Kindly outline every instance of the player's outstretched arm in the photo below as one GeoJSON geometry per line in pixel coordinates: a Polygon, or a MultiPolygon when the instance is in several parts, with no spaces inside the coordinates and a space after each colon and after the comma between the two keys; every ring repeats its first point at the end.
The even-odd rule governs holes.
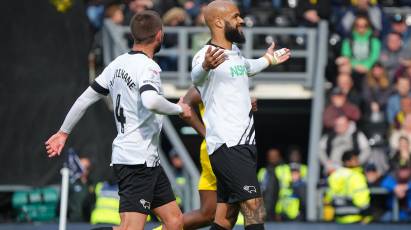
{"type": "Polygon", "coordinates": [[[141,93],[141,97],[144,108],[145,107],[149,110],[155,113],[169,115],[179,115],[182,117],[190,117],[191,115],[191,110],[189,106],[187,104],[183,103],[182,98],[180,98],[179,102],[176,104],[170,102],[162,96],[158,94],[158,92],[154,90],[146,90],[141,93]]]}
{"type": "Polygon", "coordinates": [[[60,155],[61,152],[70,133],[74,127],[84,114],[88,107],[103,97],[103,96],[90,87],[88,87],[83,93],[76,101],[71,108],[66,117],[59,131],[50,137],[45,143],[47,153],[49,157],[54,157],[60,155]]]}
{"type": "Polygon", "coordinates": [[[205,137],[205,127],[203,123],[201,121],[198,115],[194,112],[201,102],[202,102],[200,94],[194,86],[191,86],[183,98],[184,102],[191,107],[192,114],[190,118],[184,120],[197,131],[197,133],[203,137],[205,137]]]}
{"type": "Polygon", "coordinates": [[[195,85],[201,85],[205,80],[207,76],[209,71],[216,68],[226,60],[226,56],[224,53],[224,49],[222,49],[216,48],[212,49],[212,46],[209,46],[204,56],[204,59],[203,59],[199,57],[195,57],[199,60],[194,60],[195,64],[193,64],[193,68],[191,72],[191,77],[194,84],[195,85]]]}
{"type": "Polygon", "coordinates": [[[291,54],[289,49],[285,48],[280,49],[278,50],[274,50],[275,46],[275,43],[273,42],[262,57],[257,59],[246,59],[246,65],[249,77],[250,76],[251,77],[267,68],[268,66],[273,65],[281,64],[289,59],[291,54]]]}

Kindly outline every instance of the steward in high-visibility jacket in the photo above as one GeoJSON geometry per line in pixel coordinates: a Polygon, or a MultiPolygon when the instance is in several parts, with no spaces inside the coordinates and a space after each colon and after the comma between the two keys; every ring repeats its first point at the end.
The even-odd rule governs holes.
{"type": "Polygon", "coordinates": [[[337,223],[348,224],[361,222],[366,219],[366,214],[370,204],[370,191],[368,187],[366,178],[362,170],[359,166],[359,162],[358,155],[353,151],[348,151],[343,154],[343,163],[344,167],[342,167],[333,172],[328,178],[328,183],[329,187],[325,201],[331,203],[334,208],[334,218],[337,223]]]}
{"type": "Polygon", "coordinates": [[[91,215],[91,224],[108,224],[119,225],[120,223],[119,206],[119,202],[118,187],[115,183],[114,185],[107,182],[99,182],[96,186],[95,190],[96,198],[96,202],[95,207],[91,215]]]}
{"type": "MultiPolygon", "coordinates": [[[[293,185],[301,186],[305,186],[305,180],[307,173],[307,166],[295,163],[290,164],[281,164],[274,167],[274,174],[278,181],[279,185],[278,199],[275,205],[275,213],[279,215],[288,220],[293,220],[299,217],[301,209],[301,198],[295,189],[297,188],[293,185]],[[298,181],[293,181],[293,171],[298,173],[299,177],[300,177],[298,181]]],[[[266,168],[261,168],[258,173],[258,178],[263,187],[263,184],[267,173],[266,168]]]]}

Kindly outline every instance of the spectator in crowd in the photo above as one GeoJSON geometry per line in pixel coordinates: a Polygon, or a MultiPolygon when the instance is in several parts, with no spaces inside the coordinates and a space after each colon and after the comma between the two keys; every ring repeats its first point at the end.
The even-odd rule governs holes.
{"type": "Polygon", "coordinates": [[[188,174],[187,173],[184,169],[184,163],[180,156],[174,148],[169,152],[169,153],[171,165],[172,165],[174,170],[175,182],[177,186],[175,193],[176,197],[176,201],[182,210],[184,210],[184,206],[188,204],[184,204],[183,199],[191,195],[188,193],[187,186],[188,186],[186,178],[188,178],[188,174]]]}
{"type": "Polygon", "coordinates": [[[122,25],[124,20],[124,16],[120,5],[116,4],[112,4],[107,7],[105,13],[105,18],[103,23],[102,34],[102,38],[103,46],[106,50],[103,50],[103,57],[104,65],[106,66],[113,60],[120,55],[128,51],[129,49],[127,42],[126,34],[129,29],[128,27],[122,25]]]}
{"type": "Polygon", "coordinates": [[[409,60],[403,60],[403,58],[400,62],[398,67],[396,71],[395,70],[394,79],[396,80],[402,77],[405,77],[410,79],[411,82],[411,61],[409,60]]]}
{"type": "Polygon", "coordinates": [[[361,131],[357,130],[355,123],[351,121],[344,115],[341,115],[335,120],[334,131],[329,134],[323,136],[320,141],[320,147],[319,158],[321,163],[324,168],[326,173],[329,174],[334,171],[342,165],[341,158],[344,152],[350,150],[354,150],[358,154],[361,165],[362,164],[366,163],[371,153],[367,138],[361,131]]]}
{"type": "Polygon", "coordinates": [[[333,129],[334,124],[336,119],[341,115],[343,115],[347,117],[351,120],[356,122],[360,119],[361,113],[358,107],[354,105],[347,101],[347,97],[346,96],[340,88],[337,87],[331,90],[331,102],[325,109],[324,114],[324,118],[323,120],[325,128],[329,129],[333,129]]]}
{"type": "Polygon", "coordinates": [[[366,216],[364,214],[370,206],[370,193],[365,175],[363,174],[357,152],[353,151],[346,151],[342,156],[343,167],[341,167],[332,173],[328,178],[328,182],[329,188],[326,197],[326,201],[332,204],[335,210],[335,214],[334,218],[337,223],[347,224],[363,222],[366,216]]]}
{"type": "Polygon", "coordinates": [[[289,190],[285,190],[282,194],[280,189],[280,193],[283,197],[283,199],[280,195],[280,201],[278,201],[283,203],[282,208],[284,213],[283,215],[283,219],[288,220],[297,220],[301,221],[305,220],[306,200],[306,183],[307,177],[306,172],[303,168],[307,166],[297,163],[289,163],[291,178],[289,188],[289,190]]]}
{"type": "Polygon", "coordinates": [[[400,34],[396,32],[390,32],[387,36],[385,40],[385,44],[382,51],[379,59],[384,68],[388,71],[391,80],[392,79],[393,79],[395,73],[398,68],[399,64],[403,60],[411,59],[410,53],[403,49],[403,42],[401,39],[401,34],[400,34]]]}
{"type": "Polygon", "coordinates": [[[279,195],[280,183],[279,179],[276,174],[277,168],[281,168],[284,164],[281,154],[280,150],[276,148],[271,148],[267,151],[266,156],[267,163],[266,167],[262,168],[258,171],[258,178],[261,186],[261,190],[263,195],[264,203],[266,211],[266,220],[269,221],[278,220],[278,218],[275,211],[279,195]]]}
{"type": "MultiPolygon", "coordinates": [[[[192,49],[193,53],[194,53],[200,50],[208,41],[211,37],[209,32],[201,32],[193,34],[192,39],[192,49]]],[[[195,26],[202,27],[206,26],[205,21],[204,14],[205,6],[202,6],[200,12],[195,19],[195,26]]]]}
{"type": "Polygon", "coordinates": [[[401,129],[402,126],[404,122],[405,118],[407,114],[411,114],[411,97],[403,97],[405,98],[401,98],[400,104],[400,108],[401,106],[400,112],[397,113],[394,120],[394,128],[397,129],[401,129]]]}
{"type": "Polygon", "coordinates": [[[362,94],[362,98],[364,102],[365,109],[364,110],[366,114],[371,115],[372,113],[376,113],[381,114],[382,111],[385,111],[388,99],[392,92],[390,85],[390,80],[387,73],[384,69],[381,63],[376,62],[372,68],[370,72],[368,72],[364,80],[362,90],[363,88],[362,94]]]}
{"type": "MultiPolygon", "coordinates": [[[[394,130],[391,135],[390,140],[390,144],[392,151],[396,152],[397,151],[400,149],[400,141],[401,137],[405,137],[409,139],[407,140],[411,140],[411,114],[406,114],[404,122],[400,130],[394,130]]],[[[410,147],[410,152],[411,150],[411,145],[410,147]]]]}
{"type": "Polygon", "coordinates": [[[360,15],[355,18],[354,25],[352,32],[349,37],[343,40],[341,54],[345,57],[349,58],[351,65],[354,83],[354,86],[360,90],[364,75],[368,72],[378,59],[380,54],[381,46],[381,42],[375,37],[373,35],[369,20],[366,16],[360,15]]]}
{"type": "Polygon", "coordinates": [[[297,17],[299,17],[299,19],[302,25],[310,27],[317,26],[320,20],[328,20],[330,17],[331,10],[330,5],[330,1],[328,0],[318,0],[314,1],[310,0],[299,0],[297,4],[296,11],[297,17]]]}
{"type": "Polygon", "coordinates": [[[410,165],[409,154],[405,155],[400,154],[396,156],[399,161],[400,162],[396,162],[396,166],[392,169],[392,173],[388,174],[384,179],[381,184],[382,187],[386,189],[390,192],[390,197],[387,202],[388,210],[381,219],[383,221],[391,221],[393,218],[393,200],[395,196],[398,200],[399,210],[399,221],[411,221],[411,169],[410,165]],[[408,159],[401,159],[405,156],[408,159]]]}
{"type": "Polygon", "coordinates": [[[350,36],[350,33],[354,25],[354,31],[355,29],[355,22],[360,15],[364,15],[365,17],[370,19],[368,26],[373,29],[373,33],[378,36],[382,33],[385,28],[387,24],[384,14],[380,7],[376,4],[370,4],[370,0],[357,0],[352,2],[352,5],[343,11],[343,15],[339,21],[339,25],[337,25],[337,29],[342,36],[350,36]]]}
{"type": "Polygon", "coordinates": [[[96,198],[95,207],[92,212],[90,220],[91,224],[104,224],[119,225],[120,223],[119,207],[120,203],[120,198],[118,194],[118,186],[113,177],[113,175],[109,180],[100,182],[96,184],[95,189],[95,194],[96,198]]]}
{"type": "Polygon", "coordinates": [[[82,169],[82,173],[79,178],[74,181],[70,181],[69,188],[69,193],[68,212],[69,220],[73,222],[87,222],[90,220],[90,216],[94,201],[94,186],[90,180],[89,181],[89,177],[91,166],[91,162],[89,158],[84,157],[80,157],[80,164],[82,169]]]}
{"type": "Polygon", "coordinates": [[[123,23],[123,25],[128,26],[131,19],[134,15],[135,14],[141,12],[145,10],[151,9],[153,8],[153,4],[152,0],[126,0],[128,8],[127,6],[124,11],[125,19],[123,23]]]}
{"type": "MultiPolygon", "coordinates": [[[[168,26],[173,27],[186,25],[189,18],[185,10],[179,7],[173,7],[164,14],[162,19],[163,19],[164,26],[168,26]]],[[[169,55],[166,57],[158,57],[157,59],[160,66],[162,70],[171,71],[176,71],[177,67],[178,53],[174,55],[169,55]]],[[[164,38],[163,45],[166,48],[176,48],[178,44],[178,34],[170,33],[171,34],[166,34],[164,38]]]]}
{"type": "MultiPolygon", "coordinates": [[[[306,171],[302,170],[302,165],[298,163],[285,164],[281,159],[280,153],[278,149],[270,149],[267,153],[267,160],[268,164],[266,168],[259,169],[258,178],[261,184],[262,189],[267,212],[267,220],[303,220],[304,218],[306,183],[306,171]]],[[[299,160],[295,152],[294,160],[299,160]]]]}
{"type": "Polygon", "coordinates": [[[402,38],[403,44],[406,46],[410,45],[409,42],[409,41],[411,37],[411,29],[407,24],[405,18],[405,16],[400,14],[394,14],[391,18],[391,25],[390,32],[392,32],[400,34],[402,38]]]}
{"type": "MultiPolygon", "coordinates": [[[[385,211],[385,201],[386,195],[384,194],[373,194],[371,197],[370,206],[369,210],[373,220],[379,220],[384,213],[385,211]]],[[[382,175],[374,164],[370,163],[372,164],[367,164],[364,168],[365,174],[367,181],[368,187],[371,188],[379,188],[382,181],[382,175]]]]}
{"type": "Polygon", "coordinates": [[[337,76],[336,83],[338,88],[340,88],[343,93],[344,94],[345,94],[348,101],[349,102],[354,105],[355,105],[359,108],[361,105],[362,99],[358,92],[357,91],[353,86],[353,81],[351,75],[346,73],[341,73],[337,76]]]}
{"type": "Polygon", "coordinates": [[[390,162],[392,172],[393,171],[395,171],[399,169],[404,166],[410,168],[411,170],[411,147],[410,142],[408,136],[401,136],[398,141],[398,148],[395,152],[390,162]]]}
{"type": "Polygon", "coordinates": [[[386,109],[387,119],[389,123],[389,124],[393,125],[394,123],[396,114],[401,111],[401,98],[407,97],[411,97],[410,86],[410,79],[406,77],[401,77],[397,79],[396,86],[396,93],[390,96],[388,100],[386,109]]]}

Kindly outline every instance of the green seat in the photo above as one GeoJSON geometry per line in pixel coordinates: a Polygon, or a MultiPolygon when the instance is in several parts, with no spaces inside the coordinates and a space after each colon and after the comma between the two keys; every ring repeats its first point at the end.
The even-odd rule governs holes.
{"type": "Polygon", "coordinates": [[[58,191],[54,188],[48,187],[43,188],[38,188],[30,190],[24,191],[19,191],[14,193],[12,199],[12,205],[17,214],[18,221],[39,221],[43,222],[50,221],[56,218],[56,211],[59,200],[58,191]]]}

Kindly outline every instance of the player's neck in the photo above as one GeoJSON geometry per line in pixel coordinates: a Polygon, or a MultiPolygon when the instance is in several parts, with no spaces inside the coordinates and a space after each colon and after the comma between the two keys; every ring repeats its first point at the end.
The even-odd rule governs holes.
{"type": "Polygon", "coordinates": [[[136,44],[134,44],[132,48],[132,51],[138,51],[142,52],[147,56],[152,59],[154,55],[154,51],[152,47],[144,45],[136,44]]]}
{"type": "Polygon", "coordinates": [[[232,42],[231,42],[224,38],[214,37],[213,36],[210,42],[212,46],[213,45],[229,50],[233,49],[232,48],[232,42]]]}

